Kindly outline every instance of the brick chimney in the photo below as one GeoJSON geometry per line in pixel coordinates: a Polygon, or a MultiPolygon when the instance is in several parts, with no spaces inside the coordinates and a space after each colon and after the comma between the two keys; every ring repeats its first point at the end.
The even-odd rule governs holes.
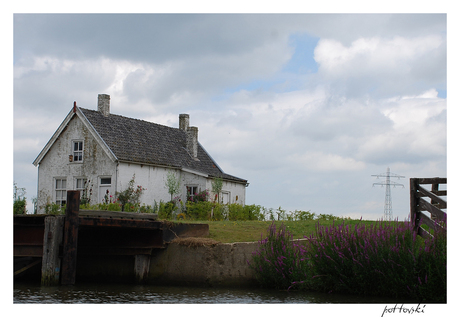
{"type": "Polygon", "coordinates": [[[189,115],[187,114],[180,114],[179,117],[179,129],[185,132],[186,134],[186,148],[190,155],[196,160],[198,160],[197,156],[198,146],[198,128],[196,127],[189,127],[189,115]]]}
{"type": "Polygon", "coordinates": [[[110,113],[110,95],[104,94],[99,94],[98,97],[98,111],[104,115],[106,118],[110,113]]]}
{"type": "Polygon", "coordinates": [[[186,135],[186,145],[187,149],[191,156],[195,159],[197,159],[198,141],[198,128],[196,127],[191,127],[187,130],[186,135]]]}
{"type": "Polygon", "coordinates": [[[187,131],[189,127],[189,115],[187,114],[180,114],[179,117],[179,129],[183,131],[187,131]]]}

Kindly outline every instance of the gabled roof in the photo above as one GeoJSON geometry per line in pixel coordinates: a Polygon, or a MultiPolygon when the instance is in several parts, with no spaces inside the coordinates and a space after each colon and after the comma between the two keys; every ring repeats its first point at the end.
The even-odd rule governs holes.
{"type": "Polygon", "coordinates": [[[226,180],[247,183],[246,180],[224,173],[202,146],[198,143],[197,161],[190,155],[186,148],[186,132],[176,128],[169,127],[154,123],[113,114],[104,115],[98,111],[74,107],[37,158],[33,164],[38,165],[70,120],[76,115],[80,118],[106,152],[114,161],[153,165],[168,166],[207,175],[211,177],[221,177],[226,180]]]}

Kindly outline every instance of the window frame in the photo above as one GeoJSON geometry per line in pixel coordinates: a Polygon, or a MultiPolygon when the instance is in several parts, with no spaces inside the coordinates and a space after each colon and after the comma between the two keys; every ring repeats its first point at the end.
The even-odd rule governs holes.
{"type": "Polygon", "coordinates": [[[67,178],[65,177],[55,177],[53,181],[54,183],[54,202],[62,207],[66,204],[67,200],[67,178]],[[60,186],[58,188],[58,184],[59,182],[60,186]],[[64,186],[63,184],[64,181],[64,186]]]}
{"type": "Polygon", "coordinates": [[[84,191],[86,187],[86,183],[88,179],[85,177],[76,177],[75,180],[75,190],[81,191],[80,192],[80,197],[82,197],[83,191],[84,191]],[[81,182],[80,187],[79,186],[79,181],[81,182]]]}
{"type": "Polygon", "coordinates": [[[83,153],[84,155],[84,141],[82,140],[72,140],[72,162],[78,163],[82,163],[84,158],[83,153]],[[75,145],[77,145],[77,149],[75,149],[75,145]],[[80,143],[81,145],[81,150],[80,147],[80,143]]]}
{"type": "Polygon", "coordinates": [[[198,185],[194,185],[190,184],[192,185],[186,185],[186,197],[187,201],[190,201],[192,196],[197,194],[198,192],[199,194],[199,187],[198,185]]]}

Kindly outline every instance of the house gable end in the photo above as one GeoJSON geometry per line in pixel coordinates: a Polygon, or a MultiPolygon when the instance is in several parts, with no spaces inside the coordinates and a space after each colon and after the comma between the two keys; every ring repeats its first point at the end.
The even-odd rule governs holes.
{"type": "Polygon", "coordinates": [[[33,163],[37,167],[43,159],[62,134],[66,129],[71,120],[76,117],[82,121],[82,122],[89,131],[96,141],[112,161],[118,160],[111,150],[97,132],[78,107],[74,106],[59,126],[53,135],[42,150],[33,163]]]}

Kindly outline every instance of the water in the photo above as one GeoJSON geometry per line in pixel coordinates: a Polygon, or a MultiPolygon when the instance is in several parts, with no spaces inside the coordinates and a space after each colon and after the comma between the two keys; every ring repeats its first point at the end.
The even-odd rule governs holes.
{"type": "Polygon", "coordinates": [[[395,300],[382,298],[335,294],[329,294],[313,292],[283,291],[254,288],[249,289],[225,288],[180,287],[166,286],[113,284],[79,284],[71,286],[44,287],[36,284],[14,283],[13,303],[42,303],[46,304],[61,303],[99,304],[104,303],[114,304],[118,303],[151,304],[278,304],[286,303],[291,304],[326,303],[391,303],[395,300]]]}

